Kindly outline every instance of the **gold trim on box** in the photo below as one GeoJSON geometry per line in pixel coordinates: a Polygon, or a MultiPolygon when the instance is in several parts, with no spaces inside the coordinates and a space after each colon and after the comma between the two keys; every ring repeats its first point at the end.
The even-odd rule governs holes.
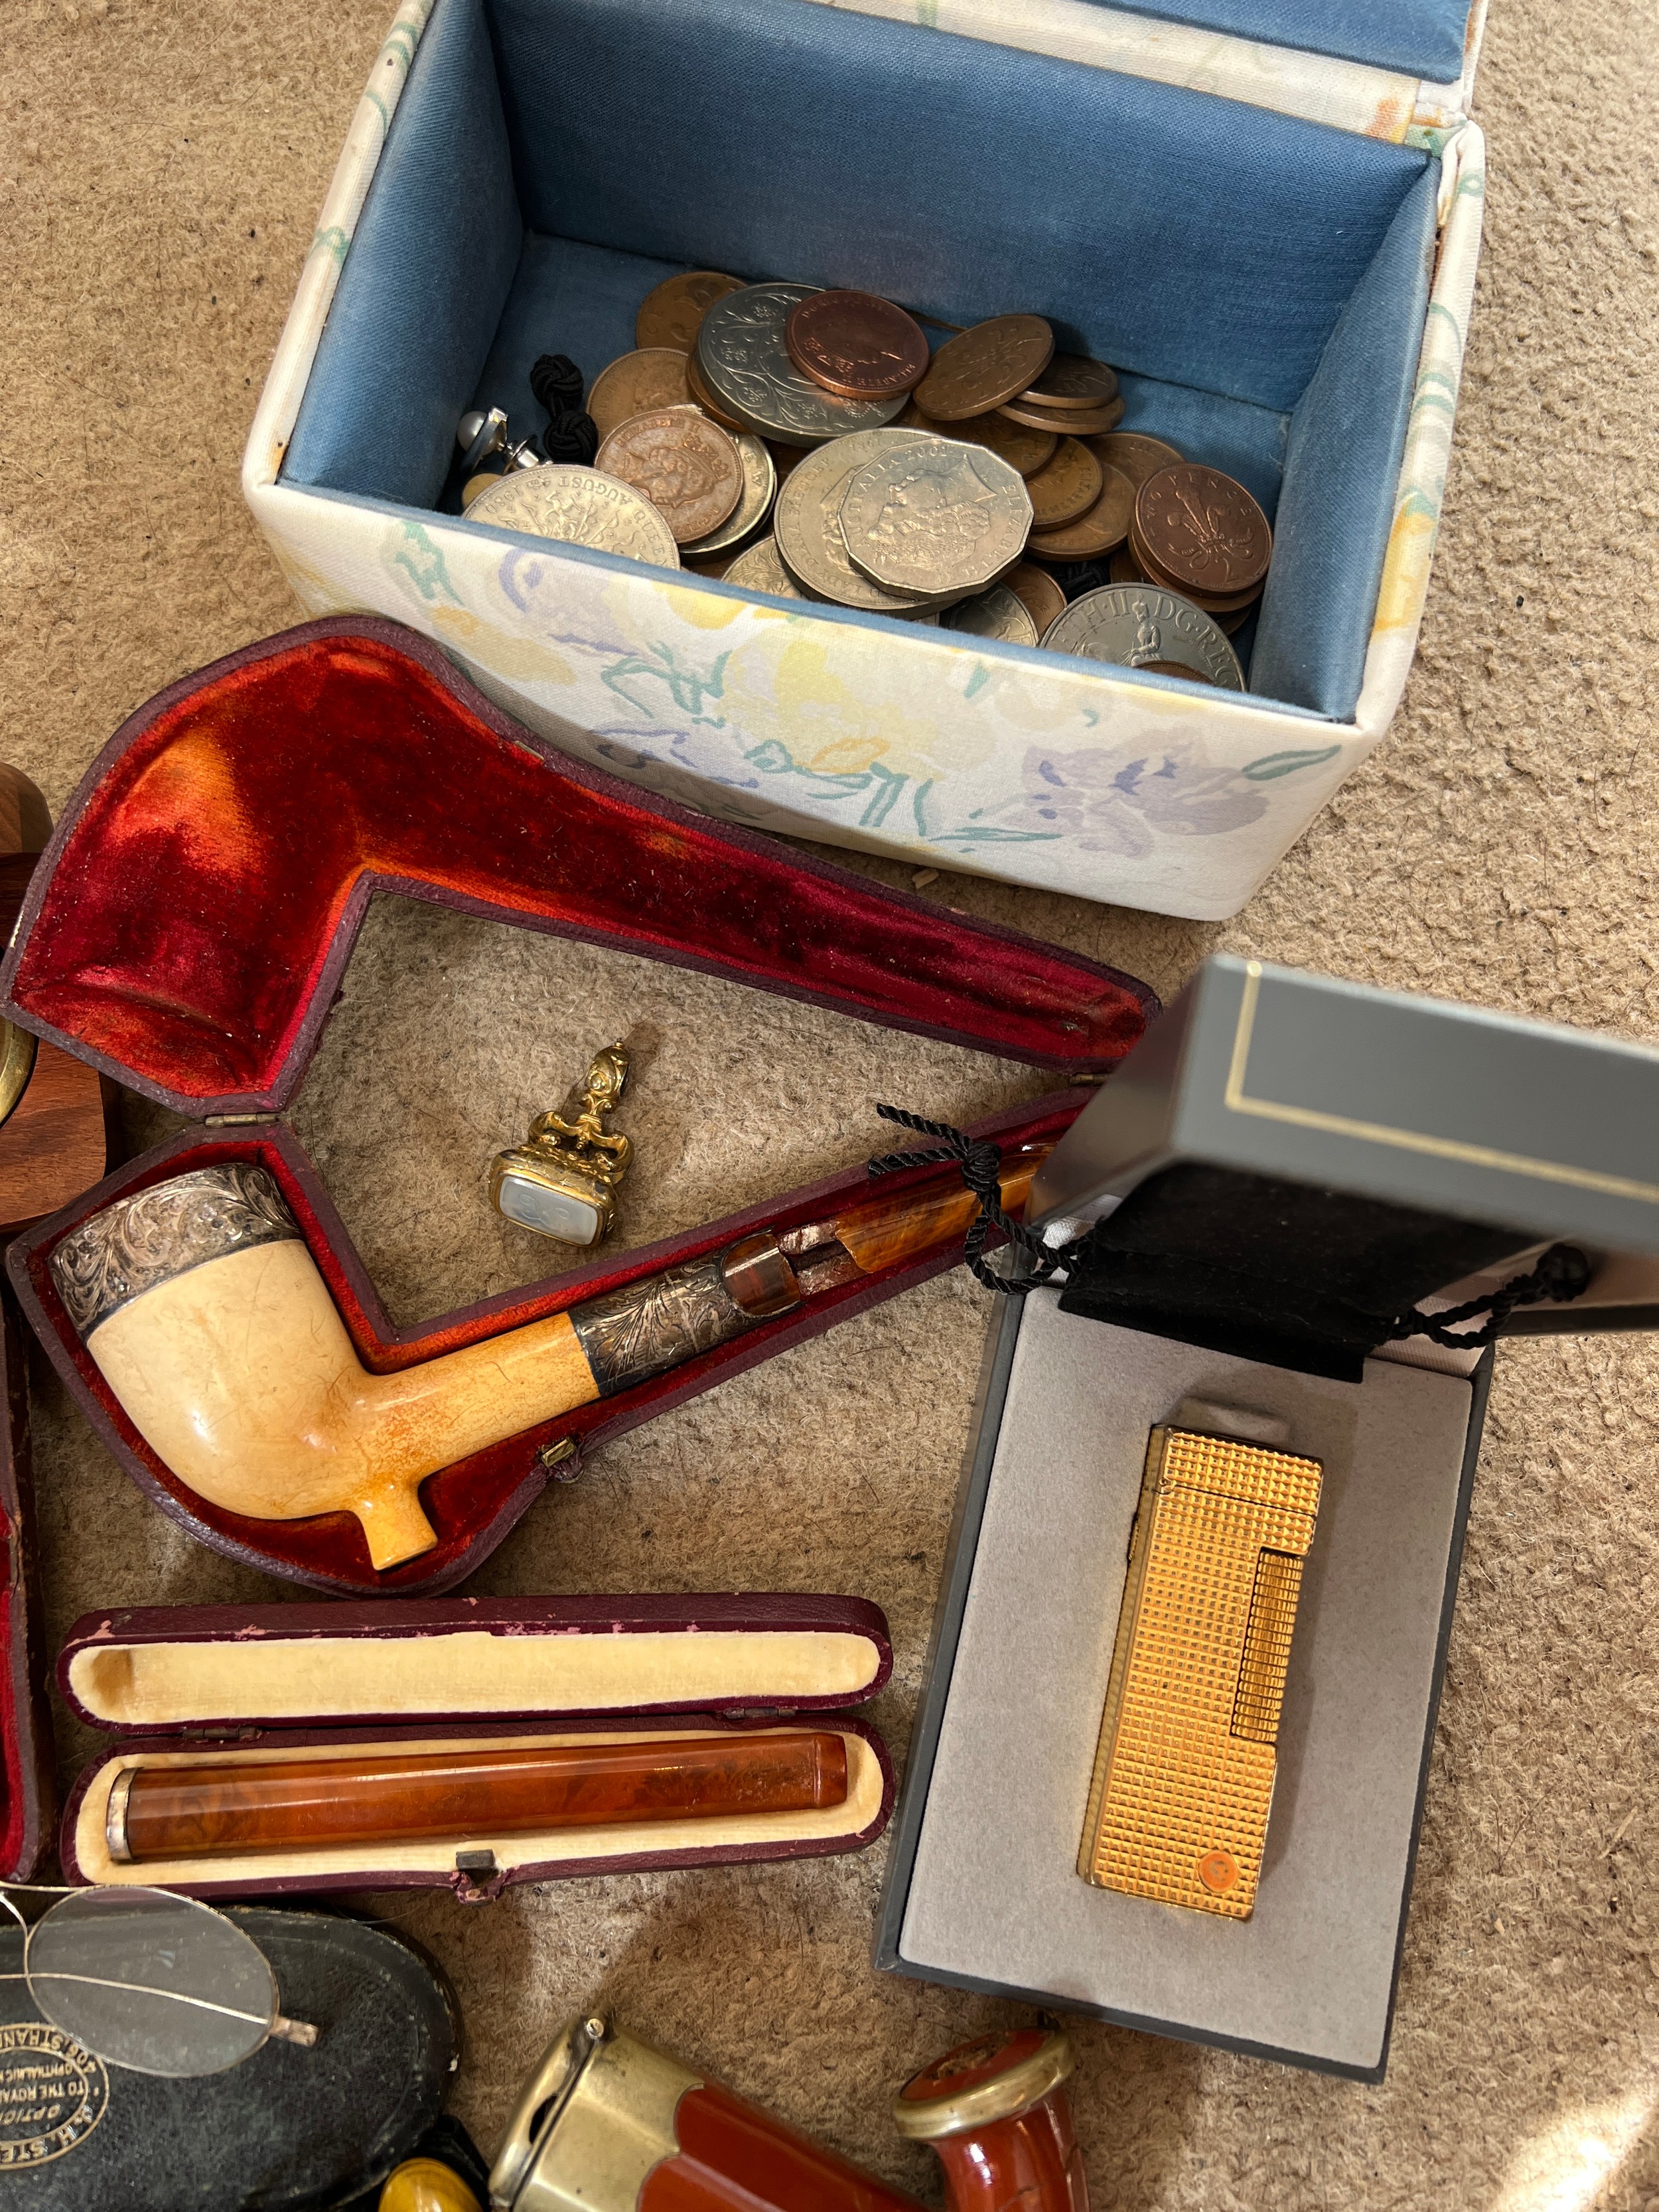
{"type": "Polygon", "coordinates": [[[1243,1920],[1254,1911],[1276,1774],[1276,1746],[1304,1559],[1315,1533],[1323,1469],[1316,1459],[1176,1427],[1151,1431],[1078,1867],[1093,1886],[1243,1920]]]}
{"type": "Polygon", "coordinates": [[[1260,962],[1248,962],[1224,1101],[1228,1110],[1304,1127],[1356,1137],[1409,1151],[1623,1197],[1659,1202],[1659,1185],[1533,1158],[1488,1147],[1247,1096],[1243,1088],[1262,969],[1260,962]]]}

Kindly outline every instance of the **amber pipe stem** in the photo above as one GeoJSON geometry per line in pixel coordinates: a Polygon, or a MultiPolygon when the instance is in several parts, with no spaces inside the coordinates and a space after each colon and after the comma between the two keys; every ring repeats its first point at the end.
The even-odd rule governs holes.
{"type": "Polygon", "coordinates": [[[107,1838],[113,1857],[128,1863],[368,1844],[392,1844],[453,1838],[826,1808],[846,1802],[848,1756],[842,1736],[826,1731],[514,1749],[129,1769],[112,1796],[107,1838]]]}
{"type": "MultiPolygon", "coordinates": [[[[866,1274],[877,1273],[923,1251],[964,1235],[980,1212],[979,1200],[952,1169],[949,1176],[892,1196],[876,1195],[835,1217],[833,1233],[866,1274]]],[[[1047,1143],[1028,1146],[1005,1163],[1000,1178],[1002,1206],[1012,1216],[1022,1212],[1037,1167],[1054,1147],[1047,1143]]]]}

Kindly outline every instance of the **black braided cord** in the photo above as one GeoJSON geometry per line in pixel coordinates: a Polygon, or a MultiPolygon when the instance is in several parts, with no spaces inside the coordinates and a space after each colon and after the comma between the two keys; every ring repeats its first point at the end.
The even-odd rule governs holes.
{"type": "Polygon", "coordinates": [[[584,392],[584,380],[581,371],[570,356],[561,354],[538,356],[529,373],[528,381],[534,398],[552,416],[580,410],[584,392]]]}
{"type": "Polygon", "coordinates": [[[1565,1304],[1580,1296],[1588,1285],[1591,1268],[1584,1253],[1575,1246],[1558,1243],[1547,1249],[1531,1272],[1516,1277],[1494,1292],[1431,1316],[1414,1307],[1402,1314],[1389,1330],[1388,1340],[1422,1334],[1438,1344],[1457,1349],[1480,1349],[1495,1341],[1510,1314],[1517,1307],[1548,1301],[1565,1304]],[[1484,1325],[1476,1330],[1461,1329],[1458,1325],[1480,1317],[1484,1325]]]}
{"type": "Polygon", "coordinates": [[[1000,1149],[994,1140],[972,1140],[953,1125],[929,1120],[883,1103],[875,1109],[879,1116],[914,1133],[940,1139],[937,1146],[883,1155],[868,1161],[871,1178],[909,1168],[952,1162],[959,1166],[964,1182],[979,1201],[980,1212],[964,1238],[964,1258],[973,1274],[986,1287],[1002,1295],[1019,1296],[1050,1278],[1071,1256],[1070,1246],[1053,1250],[1004,1211],[1000,1202],[1000,1149]],[[994,1228],[1035,1263],[1035,1271],[1020,1278],[1005,1278],[992,1270],[982,1257],[986,1238],[994,1228]]]}
{"type": "Polygon", "coordinates": [[[591,416],[579,409],[554,413],[546,428],[540,434],[540,445],[550,462],[592,466],[599,444],[597,427],[591,416]]]}
{"type": "MultiPolygon", "coordinates": [[[[1000,1204],[1000,1151],[992,1139],[971,1140],[957,1127],[879,1103],[877,1115],[911,1132],[939,1139],[935,1146],[882,1155],[867,1162],[871,1178],[913,1167],[956,1162],[965,1183],[979,1201],[980,1212],[964,1238],[964,1259],[976,1279],[988,1288],[1004,1296],[1022,1296],[1074,1261],[1081,1240],[1052,1249],[1005,1212],[1000,1204]],[[994,1228],[1035,1263],[1031,1273],[1007,1279],[990,1269],[983,1256],[984,1241],[994,1228]]],[[[1452,1349],[1481,1349],[1495,1340],[1510,1314],[1517,1307],[1543,1302],[1565,1303],[1579,1297],[1589,1281],[1589,1261],[1577,1247],[1557,1243],[1545,1251],[1534,1268],[1488,1294],[1431,1316],[1414,1307],[1400,1315],[1382,1341],[1421,1334],[1452,1349]],[[1460,1326],[1478,1318],[1485,1324],[1474,1331],[1460,1326]]]]}

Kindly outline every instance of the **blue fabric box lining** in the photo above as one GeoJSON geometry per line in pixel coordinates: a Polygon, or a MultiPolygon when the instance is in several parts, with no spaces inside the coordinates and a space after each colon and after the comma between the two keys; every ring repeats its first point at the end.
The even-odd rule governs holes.
{"type": "Polygon", "coordinates": [[[959,323],[1017,308],[1046,314],[1066,346],[1112,362],[1122,373],[1127,428],[1143,428],[1242,478],[1276,520],[1277,549],[1250,668],[1253,691],[1339,719],[1352,714],[1384,552],[1427,296],[1437,169],[1425,155],[1209,96],[792,0],[440,0],[417,55],[343,272],[283,467],[283,480],[419,509],[439,501],[465,407],[498,403],[526,429],[542,423],[525,378],[537,353],[569,352],[590,375],[631,345],[634,311],[653,283],[688,265],[867,288],[959,323]]]}

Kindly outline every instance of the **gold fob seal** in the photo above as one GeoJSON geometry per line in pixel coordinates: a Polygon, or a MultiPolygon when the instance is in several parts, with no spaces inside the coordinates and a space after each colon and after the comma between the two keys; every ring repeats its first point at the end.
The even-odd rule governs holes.
{"type": "Polygon", "coordinates": [[[616,1190],[628,1170],[633,1150],[628,1136],[605,1131],[605,1117],[617,1107],[626,1084],[629,1065],[629,1053],[618,1043],[596,1054],[583,1081],[574,1087],[558,1111],[543,1113],[532,1122],[526,1145],[498,1154],[491,1164],[489,1200],[506,1218],[532,1231],[582,1247],[596,1246],[609,1233],[616,1219],[616,1190]]]}
{"type": "Polygon", "coordinates": [[[1092,1885],[1244,1920],[1253,1912],[1276,1774],[1276,1743],[1304,1558],[1315,1533],[1322,1472],[1320,1462],[1255,1444],[1168,1426],[1152,1431],[1078,1868],[1092,1885]]]}

